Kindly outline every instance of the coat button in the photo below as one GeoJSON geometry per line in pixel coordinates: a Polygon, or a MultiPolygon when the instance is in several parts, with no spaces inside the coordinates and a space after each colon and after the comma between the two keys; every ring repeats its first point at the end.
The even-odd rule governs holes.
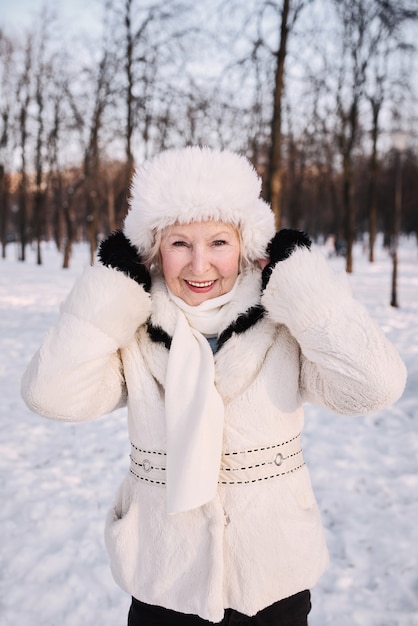
{"type": "Polygon", "coordinates": [[[278,466],[280,466],[283,462],[284,458],[282,454],[278,452],[275,458],[274,463],[278,466]]]}
{"type": "Polygon", "coordinates": [[[151,464],[150,460],[146,459],[145,458],[142,462],[142,465],[143,471],[147,473],[151,471],[151,464]]]}

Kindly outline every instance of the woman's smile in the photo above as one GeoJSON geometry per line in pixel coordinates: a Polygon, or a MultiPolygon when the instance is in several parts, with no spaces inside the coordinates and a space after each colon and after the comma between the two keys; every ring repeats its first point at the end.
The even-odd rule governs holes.
{"type": "Polygon", "coordinates": [[[191,287],[202,288],[210,287],[215,283],[214,279],[213,281],[202,282],[200,283],[192,281],[186,281],[191,287]]]}

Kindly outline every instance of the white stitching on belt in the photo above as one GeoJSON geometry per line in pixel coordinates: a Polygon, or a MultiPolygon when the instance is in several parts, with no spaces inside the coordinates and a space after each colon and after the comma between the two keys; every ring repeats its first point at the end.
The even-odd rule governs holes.
{"type": "MultiPolygon", "coordinates": [[[[278,444],[237,452],[223,452],[219,480],[220,484],[232,485],[237,484],[247,484],[279,477],[292,473],[304,466],[300,438],[300,433],[289,440],[278,444]]],[[[131,462],[130,473],[137,479],[156,484],[165,485],[166,481],[165,469],[166,453],[162,451],[155,451],[142,449],[131,443],[131,462]]]]}

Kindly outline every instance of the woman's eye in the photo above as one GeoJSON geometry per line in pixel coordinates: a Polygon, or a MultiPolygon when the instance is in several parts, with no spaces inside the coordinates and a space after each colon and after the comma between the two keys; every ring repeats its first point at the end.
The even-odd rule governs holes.
{"type": "Polygon", "coordinates": [[[214,246],[222,246],[227,244],[227,241],[225,240],[216,240],[213,242],[214,246]]]}
{"type": "Polygon", "coordinates": [[[180,247],[187,246],[186,242],[179,240],[178,241],[174,241],[172,245],[175,247],[180,247]]]}

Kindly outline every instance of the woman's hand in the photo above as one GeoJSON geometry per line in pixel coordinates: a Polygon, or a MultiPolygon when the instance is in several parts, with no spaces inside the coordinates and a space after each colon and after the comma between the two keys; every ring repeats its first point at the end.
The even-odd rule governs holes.
{"type": "Polygon", "coordinates": [[[311,241],[307,235],[302,231],[291,229],[283,229],[278,231],[268,245],[267,248],[268,259],[258,260],[262,270],[262,287],[264,290],[267,285],[273,269],[278,262],[285,260],[290,257],[297,247],[305,247],[310,249],[311,245],[311,241]]]}
{"type": "Polygon", "coordinates": [[[141,285],[149,293],[151,285],[151,278],[147,267],[142,263],[141,258],[136,248],[127,238],[122,231],[114,231],[108,238],[101,242],[98,252],[98,257],[101,263],[104,265],[121,271],[141,285]]]}

